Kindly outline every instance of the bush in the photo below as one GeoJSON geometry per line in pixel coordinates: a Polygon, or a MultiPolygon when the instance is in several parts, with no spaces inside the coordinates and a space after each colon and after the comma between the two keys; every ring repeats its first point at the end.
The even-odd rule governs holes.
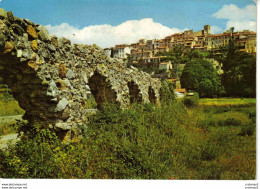
{"type": "Polygon", "coordinates": [[[191,96],[193,97],[184,97],[183,100],[184,105],[189,108],[197,107],[199,103],[199,98],[195,96],[191,96]]]}
{"type": "Polygon", "coordinates": [[[243,123],[241,121],[235,118],[228,118],[224,120],[218,120],[218,125],[221,126],[239,126],[243,123]]]}
{"type": "Polygon", "coordinates": [[[251,122],[256,123],[256,111],[253,111],[249,113],[249,118],[253,121],[251,122]]]}
{"type": "Polygon", "coordinates": [[[182,165],[184,158],[176,159],[176,157],[184,153],[190,152],[192,148],[189,131],[189,127],[179,125],[189,125],[189,117],[184,107],[180,102],[158,107],[152,104],[135,104],[127,110],[120,110],[117,105],[111,104],[106,104],[102,110],[89,118],[89,122],[81,128],[84,137],[80,144],[71,144],[67,145],[60,143],[56,136],[51,134],[48,130],[42,130],[33,137],[21,141],[14,147],[9,149],[9,153],[2,153],[0,167],[1,177],[6,178],[14,177],[17,178],[88,178],[141,179],[168,179],[172,176],[175,177],[188,168],[182,165]],[[184,151],[181,147],[186,146],[184,151]]]}
{"type": "Polygon", "coordinates": [[[51,177],[53,178],[58,177],[60,171],[58,167],[57,160],[54,154],[56,148],[59,148],[60,142],[54,133],[53,133],[48,130],[41,130],[33,139],[29,140],[24,140],[20,141],[13,147],[9,146],[8,152],[4,152],[0,150],[0,177],[5,178],[42,178],[51,177]]]}
{"type": "Polygon", "coordinates": [[[160,105],[156,106],[150,103],[146,104],[134,104],[126,110],[122,110],[115,104],[105,104],[103,109],[90,117],[88,122],[81,127],[83,136],[81,141],[78,143],[65,144],[60,142],[55,134],[45,129],[39,129],[28,131],[32,136],[25,140],[21,140],[15,146],[11,146],[5,151],[0,150],[0,178],[71,178],[94,179],[169,179],[173,177],[176,179],[222,179],[229,178],[250,179],[254,178],[255,148],[254,140],[256,135],[249,137],[237,136],[240,128],[220,127],[209,127],[201,129],[196,123],[196,119],[199,113],[199,108],[187,110],[182,102],[174,101],[169,101],[160,105]],[[229,159],[233,159],[232,171],[230,171],[229,159]],[[243,161],[237,161],[237,156],[241,157],[243,155],[243,161]]]}
{"type": "Polygon", "coordinates": [[[244,135],[252,136],[254,134],[256,127],[256,125],[254,124],[250,124],[248,125],[244,125],[241,129],[240,134],[239,132],[239,136],[246,136],[244,135]]]}

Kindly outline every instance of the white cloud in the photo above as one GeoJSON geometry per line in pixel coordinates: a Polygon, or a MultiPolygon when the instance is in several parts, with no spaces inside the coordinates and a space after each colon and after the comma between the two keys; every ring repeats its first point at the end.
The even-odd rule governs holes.
{"type": "Polygon", "coordinates": [[[0,0],[0,4],[1,2],[3,0],[0,0]]]}
{"type": "Polygon", "coordinates": [[[211,26],[211,33],[214,34],[218,34],[223,32],[223,29],[219,28],[221,27],[216,26],[212,25],[214,26],[211,26]]]}
{"type": "Polygon", "coordinates": [[[218,19],[224,19],[228,20],[226,24],[226,30],[230,28],[231,27],[235,27],[235,31],[240,31],[246,29],[256,31],[256,20],[257,14],[256,9],[256,5],[250,4],[243,8],[239,8],[237,5],[232,4],[228,5],[224,5],[219,11],[212,15],[218,19]]]}
{"type": "Polygon", "coordinates": [[[146,18],[139,20],[132,20],[126,21],[117,26],[105,25],[96,25],[85,27],[81,29],[72,26],[67,23],[63,23],[59,25],[52,26],[48,24],[46,27],[51,34],[70,39],[73,43],[77,43],[92,44],[94,43],[102,47],[111,47],[116,44],[120,44],[124,43],[128,44],[136,42],[141,38],[150,39],[156,39],[154,38],[160,39],[166,36],[183,31],[185,31],[177,28],[170,28],[159,23],[154,22],[152,18],[146,18]]]}

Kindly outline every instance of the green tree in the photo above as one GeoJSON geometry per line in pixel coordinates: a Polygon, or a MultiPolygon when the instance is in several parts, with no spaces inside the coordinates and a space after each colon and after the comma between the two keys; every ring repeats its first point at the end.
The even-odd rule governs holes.
{"type": "Polygon", "coordinates": [[[188,63],[186,64],[183,71],[180,79],[182,87],[187,89],[190,90],[194,90],[198,92],[201,97],[211,97],[216,96],[222,94],[223,90],[223,88],[221,85],[220,79],[215,69],[211,63],[204,59],[193,59],[188,63]]]}
{"type": "Polygon", "coordinates": [[[232,40],[231,40],[228,46],[226,52],[221,56],[223,57],[221,62],[223,63],[223,67],[222,68],[224,72],[222,76],[222,83],[228,96],[245,97],[255,97],[256,95],[256,56],[254,55],[239,51],[239,47],[238,47],[234,44],[232,40]]]}
{"type": "Polygon", "coordinates": [[[189,58],[190,60],[193,59],[201,59],[205,57],[206,56],[205,52],[204,54],[201,52],[195,49],[194,51],[194,49],[189,51],[188,51],[185,56],[189,58]]]}

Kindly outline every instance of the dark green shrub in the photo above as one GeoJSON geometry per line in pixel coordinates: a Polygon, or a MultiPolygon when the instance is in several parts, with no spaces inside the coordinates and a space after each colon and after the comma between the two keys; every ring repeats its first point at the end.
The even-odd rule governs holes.
{"type": "Polygon", "coordinates": [[[219,106],[221,107],[216,107],[214,108],[214,112],[215,114],[228,112],[231,111],[231,107],[229,106],[219,106]]]}
{"type": "Polygon", "coordinates": [[[198,98],[194,96],[190,97],[184,97],[183,100],[184,105],[189,108],[197,107],[199,103],[199,98],[198,98]]]}
{"type": "Polygon", "coordinates": [[[219,120],[218,123],[219,126],[239,126],[243,123],[241,121],[235,118],[228,118],[224,120],[219,120]]]}
{"type": "Polygon", "coordinates": [[[240,134],[239,132],[239,136],[246,136],[244,135],[252,136],[254,134],[256,127],[256,125],[252,123],[253,124],[245,125],[241,128],[240,134]]]}
{"type": "Polygon", "coordinates": [[[256,123],[256,111],[253,111],[249,113],[249,118],[253,121],[251,122],[256,123]]]}

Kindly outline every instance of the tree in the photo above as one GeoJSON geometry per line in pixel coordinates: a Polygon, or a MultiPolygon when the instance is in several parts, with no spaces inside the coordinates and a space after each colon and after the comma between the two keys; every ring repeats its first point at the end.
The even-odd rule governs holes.
{"type": "Polygon", "coordinates": [[[220,79],[215,69],[212,64],[208,61],[204,59],[192,59],[191,61],[186,64],[183,71],[180,79],[182,87],[187,89],[190,90],[194,90],[199,93],[200,97],[213,97],[219,95],[223,93],[223,88],[221,85],[220,79]]]}
{"type": "Polygon", "coordinates": [[[224,54],[221,62],[222,62],[223,66],[222,68],[224,72],[222,76],[222,83],[225,88],[226,92],[228,96],[245,97],[255,97],[256,95],[256,56],[254,55],[239,51],[239,48],[235,45],[233,41],[231,40],[227,48],[226,47],[227,51],[224,54]]]}
{"type": "Polygon", "coordinates": [[[207,54],[205,53],[203,53],[196,49],[193,49],[191,50],[186,53],[186,58],[187,56],[190,60],[193,59],[201,59],[207,56],[207,54]]]}

